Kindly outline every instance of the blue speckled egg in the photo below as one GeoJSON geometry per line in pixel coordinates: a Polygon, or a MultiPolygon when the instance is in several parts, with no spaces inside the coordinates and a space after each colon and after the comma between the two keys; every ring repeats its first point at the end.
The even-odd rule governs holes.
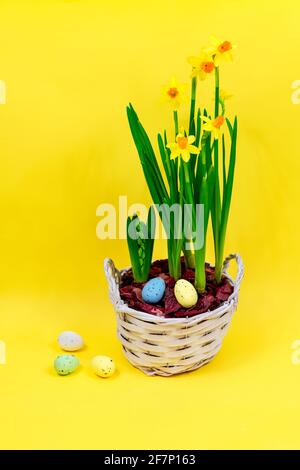
{"type": "Polygon", "coordinates": [[[165,290],[165,282],[161,277],[157,277],[148,281],[144,286],[142,290],[142,297],[145,302],[153,304],[158,303],[162,298],[164,294],[165,290]]]}
{"type": "Polygon", "coordinates": [[[79,365],[80,361],[79,360],[76,356],[69,354],[66,354],[62,355],[58,355],[54,362],[54,367],[56,371],[59,375],[66,375],[70,374],[76,370],[79,365]]]}

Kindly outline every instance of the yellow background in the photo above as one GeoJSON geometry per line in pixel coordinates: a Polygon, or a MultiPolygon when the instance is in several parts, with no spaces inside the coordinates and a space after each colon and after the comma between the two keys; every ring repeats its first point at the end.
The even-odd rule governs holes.
{"type": "MultiPolygon", "coordinates": [[[[299,286],[299,232],[300,107],[291,103],[292,82],[300,78],[299,1],[279,2],[255,0],[206,1],[61,1],[0,1],[0,79],[7,82],[7,104],[0,107],[0,338],[7,346],[7,365],[0,365],[0,448],[186,448],[299,448],[300,397],[300,366],[291,364],[292,342],[300,337],[299,286]],[[237,113],[239,117],[238,161],[226,252],[240,251],[247,267],[239,307],[220,353],[210,365],[193,373],[171,378],[148,378],[126,362],[116,338],[114,313],[108,299],[102,264],[105,256],[111,256],[119,267],[128,266],[129,260],[125,241],[101,241],[96,238],[96,207],[103,202],[117,203],[119,195],[128,194],[129,203],[150,201],[126,120],[125,107],[129,100],[134,104],[152,139],[170,120],[169,110],[160,103],[159,90],[174,73],[182,81],[188,81],[190,70],[185,57],[197,54],[201,46],[206,44],[211,33],[232,40],[237,46],[234,64],[225,66],[221,72],[221,85],[236,95],[228,104],[229,114],[237,113]],[[78,354],[82,363],[81,370],[68,377],[58,377],[52,370],[53,359],[59,351],[56,341],[58,332],[71,328],[83,335],[88,347],[78,354]],[[100,353],[114,356],[119,371],[112,379],[102,380],[93,375],[89,367],[90,357],[100,353]]],[[[200,93],[207,104],[211,105],[212,81],[202,84],[200,93]]],[[[165,242],[156,243],[155,257],[165,256],[165,242]]],[[[213,261],[211,246],[207,256],[213,261]]]]}

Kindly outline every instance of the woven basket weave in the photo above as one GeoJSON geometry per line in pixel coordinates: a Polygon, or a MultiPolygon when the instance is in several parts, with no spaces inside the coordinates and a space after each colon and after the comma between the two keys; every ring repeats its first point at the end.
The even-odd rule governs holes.
{"type": "Polygon", "coordinates": [[[154,375],[169,376],[194,370],[210,362],[220,349],[231,320],[233,314],[237,307],[239,290],[244,271],[242,259],[237,253],[227,257],[224,263],[223,272],[235,289],[228,299],[217,309],[196,315],[192,317],[167,319],[130,308],[120,297],[119,286],[122,273],[127,270],[118,271],[111,259],[105,258],[104,267],[109,286],[110,298],[116,312],[118,336],[126,356],[130,363],[148,375],[154,375]],[[238,267],[237,277],[234,281],[226,271],[231,259],[236,259],[238,267]]]}

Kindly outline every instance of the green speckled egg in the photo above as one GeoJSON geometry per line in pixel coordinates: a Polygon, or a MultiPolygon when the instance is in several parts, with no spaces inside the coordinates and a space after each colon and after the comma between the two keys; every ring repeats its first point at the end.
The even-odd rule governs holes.
{"type": "Polygon", "coordinates": [[[182,307],[189,308],[193,306],[197,303],[198,297],[198,296],[197,292],[195,288],[191,283],[184,279],[181,279],[176,282],[174,289],[174,293],[177,301],[182,307]]]}
{"type": "Polygon", "coordinates": [[[75,371],[78,367],[80,363],[79,359],[75,356],[70,354],[66,354],[62,355],[58,355],[54,362],[54,367],[56,371],[59,375],[68,375],[75,371]]]}

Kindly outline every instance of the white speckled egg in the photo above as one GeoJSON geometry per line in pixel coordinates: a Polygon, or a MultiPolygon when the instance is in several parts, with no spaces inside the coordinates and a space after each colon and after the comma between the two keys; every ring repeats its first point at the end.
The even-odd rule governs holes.
{"type": "Polygon", "coordinates": [[[97,375],[104,378],[109,377],[115,372],[115,365],[114,360],[107,356],[100,356],[100,355],[94,357],[91,362],[92,367],[96,375],[97,375]]]}
{"type": "Polygon", "coordinates": [[[188,281],[184,279],[181,279],[176,282],[174,289],[174,294],[178,303],[185,308],[189,308],[193,306],[197,303],[198,297],[198,296],[197,292],[194,286],[188,281]]]}
{"type": "Polygon", "coordinates": [[[83,340],[81,336],[77,333],[72,331],[64,331],[59,335],[58,340],[59,345],[63,350],[68,351],[76,351],[82,348],[83,346],[83,340]]]}

